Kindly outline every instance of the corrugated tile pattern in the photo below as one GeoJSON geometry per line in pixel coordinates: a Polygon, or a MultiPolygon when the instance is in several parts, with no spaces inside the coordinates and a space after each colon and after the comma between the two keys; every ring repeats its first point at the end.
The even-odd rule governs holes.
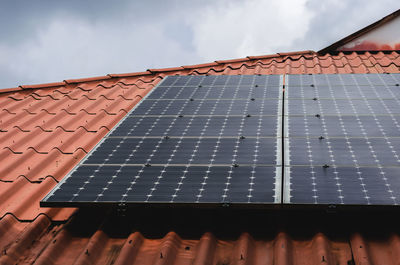
{"type": "MultiPolygon", "coordinates": [[[[319,55],[311,51],[292,53],[284,53],[262,56],[252,56],[240,59],[219,61],[205,64],[163,69],[152,69],[139,73],[115,74],[85,79],[66,80],[56,83],[36,85],[28,85],[2,90],[0,94],[0,248],[1,254],[0,263],[37,263],[42,264],[72,263],[110,263],[125,264],[126,259],[134,260],[133,264],[307,264],[308,258],[298,253],[311,249],[310,255],[322,252],[327,264],[346,264],[350,250],[340,250],[340,257],[335,257],[336,242],[330,243],[322,233],[315,235],[312,240],[300,243],[292,242],[285,233],[276,235],[274,239],[267,241],[257,241],[247,234],[234,241],[219,241],[211,233],[188,241],[171,232],[162,239],[153,240],[147,239],[138,232],[132,234],[127,238],[119,239],[109,238],[98,230],[92,237],[76,238],[54,222],[67,222],[78,210],[68,208],[52,209],[39,207],[39,202],[95,145],[106,133],[166,75],[302,74],[307,73],[400,73],[400,54],[396,52],[384,53],[344,53],[319,55]],[[90,248],[107,250],[93,255],[85,255],[85,250],[90,248]],[[284,252],[276,250],[281,242],[291,242],[284,252]],[[195,247],[196,251],[183,251],[181,245],[195,247]],[[236,247],[242,250],[246,258],[237,257],[236,247]],[[158,258],[160,249],[166,253],[163,259],[158,258]],[[213,258],[205,257],[211,250],[213,258]],[[62,244],[62,252],[56,245],[62,244]],[[249,254],[253,260],[248,261],[249,254]]],[[[359,256],[372,255],[370,250],[353,250],[354,260],[359,256]]],[[[400,247],[397,235],[391,239],[390,246],[400,247]]],[[[377,251],[387,251],[386,241],[383,245],[376,244],[377,251]]],[[[358,244],[362,237],[356,235],[352,240],[358,244]]],[[[362,264],[373,264],[373,257],[369,257],[371,262],[362,264]]]]}
{"type": "Polygon", "coordinates": [[[75,209],[48,209],[39,207],[39,202],[99,141],[138,101],[162,78],[148,75],[128,78],[99,78],[99,81],[69,80],[59,83],[20,87],[0,95],[0,162],[0,218],[8,214],[12,215],[19,220],[30,221],[35,219],[40,214],[44,214],[53,221],[66,221],[75,209]]]}
{"type": "MultiPolygon", "coordinates": [[[[113,220],[97,222],[93,219],[103,215],[92,213],[92,220],[84,221],[91,217],[77,215],[75,221],[68,224],[54,224],[43,214],[31,223],[20,223],[13,217],[8,215],[0,221],[0,230],[3,234],[0,240],[1,251],[0,264],[127,264],[140,265],[163,264],[179,264],[196,265],[205,264],[220,265],[224,264],[235,265],[245,264],[266,265],[301,265],[318,264],[322,265],[377,264],[398,264],[400,257],[400,239],[398,231],[390,231],[382,226],[386,221],[380,221],[370,216],[376,226],[373,232],[364,230],[366,226],[372,224],[365,220],[368,216],[357,217],[345,214],[340,216],[321,214],[323,219],[312,214],[309,218],[299,217],[293,220],[294,215],[257,214],[231,213],[216,217],[205,225],[190,218],[178,217],[186,221],[173,225],[177,220],[165,218],[161,225],[157,215],[153,216],[139,212],[143,222],[151,222],[146,226],[138,226],[131,217],[119,217],[113,220]],[[193,235],[185,234],[184,230],[199,230],[193,235]],[[118,230],[127,229],[123,235],[119,234],[118,230]],[[291,226],[293,231],[287,231],[285,227],[291,226]],[[238,225],[230,225],[236,221],[238,225]]],[[[395,227],[397,223],[393,220],[386,223],[386,228],[395,227]]],[[[399,214],[391,216],[398,222],[399,214]]]]}

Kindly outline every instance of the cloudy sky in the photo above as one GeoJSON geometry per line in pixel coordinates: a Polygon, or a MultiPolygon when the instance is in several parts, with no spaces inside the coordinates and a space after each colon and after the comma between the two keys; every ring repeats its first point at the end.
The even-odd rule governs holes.
{"type": "Polygon", "coordinates": [[[0,1],[0,89],[19,85],[61,81],[65,79],[96,76],[111,73],[121,73],[141,71],[151,68],[158,68],[194,64],[218,60],[273,53],[306,50],[319,50],[338,40],[400,8],[398,0],[232,0],[204,0],[200,1],[178,0],[119,1],[97,0],[73,0],[65,1],[43,0],[0,1]]]}

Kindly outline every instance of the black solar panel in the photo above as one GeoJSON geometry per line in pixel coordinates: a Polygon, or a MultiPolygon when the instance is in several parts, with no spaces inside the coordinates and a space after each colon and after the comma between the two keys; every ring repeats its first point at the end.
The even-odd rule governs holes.
{"type": "Polygon", "coordinates": [[[400,83],[400,74],[320,74],[318,75],[290,75],[290,87],[299,87],[297,86],[305,87],[314,86],[312,87],[326,86],[330,87],[341,86],[388,86],[394,85],[400,83]]]}
{"type": "Polygon", "coordinates": [[[128,114],[102,141],[42,202],[42,206],[78,206],[84,204],[113,203],[123,204],[156,203],[254,204],[323,205],[339,204],[352,205],[397,205],[400,201],[400,74],[339,74],[335,75],[286,75],[284,90],[281,76],[171,76],[165,79],[128,114]]]}
{"type": "Polygon", "coordinates": [[[76,206],[89,203],[142,203],[147,202],[162,203],[249,203],[270,204],[279,203],[281,198],[281,127],[282,91],[281,76],[240,75],[242,76],[168,76],[132,111],[120,123],[42,202],[46,206],[76,206]]]}
{"type": "Polygon", "coordinates": [[[292,204],[356,204],[391,205],[400,203],[400,91],[398,83],[400,79],[398,74],[366,74],[360,75],[351,74],[347,75],[290,75],[286,77],[285,106],[285,151],[284,202],[292,204]]]}

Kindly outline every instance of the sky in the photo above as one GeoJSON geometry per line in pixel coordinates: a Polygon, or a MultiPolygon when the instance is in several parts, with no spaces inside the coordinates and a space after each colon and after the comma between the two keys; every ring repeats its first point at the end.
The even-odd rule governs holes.
{"type": "Polygon", "coordinates": [[[203,63],[218,60],[283,52],[307,50],[319,50],[399,9],[400,3],[396,0],[215,0],[190,1],[186,0],[152,0],[142,1],[114,0],[73,0],[65,1],[43,0],[2,0],[0,6],[0,89],[23,85],[62,81],[66,79],[98,76],[113,73],[122,73],[143,71],[153,68],[160,68],[203,63]]]}

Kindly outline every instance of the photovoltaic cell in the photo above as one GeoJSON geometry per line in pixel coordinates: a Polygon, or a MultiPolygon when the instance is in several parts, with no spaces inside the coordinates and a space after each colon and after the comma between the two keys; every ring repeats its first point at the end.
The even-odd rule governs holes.
{"type": "MultiPolygon", "coordinates": [[[[253,164],[253,155],[256,147],[262,150],[275,150],[276,138],[248,138],[241,140],[234,138],[225,138],[219,139],[214,137],[212,138],[171,138],[167,139],[163,138],[107,138],[85,162],[85,164],[144,164],[148,163],[155,164],[206,164],[226,164],[231,165],[232,163],[249,164],[253,164]],[[237,157],[233,160],[234,153],[237,157]],[[192,156],[193,152],[196,155],[192,156]]],[[[263,152],[257,155],[257,164],[263,164],[272,166],[276,164],[276,154],[273,152],[263,152]]]]}
{"type": "Polygon", "coordinates": [[[285,149],[284,202],[292,204],[306,204],[395,205],[400,202],[400,104],[399,74],[366,74],[360,75],[350,74],[348,75],[290,75],[286,77],[285,104],[285,149]]]}
{"type": "Polygon", "coordinates": [[[295,87],[302,86],[300,87],[319,86],[327,86],[331,87],[340,86],[391,86],[400,83],[400,74],[320,74],[318,75],[290,75],[290,86],[295,87]]]}
{"type": "Polygon", "coordinates": [[[130,116],[135,115],[221,115],[225,116],[238,115],[276,115],[278,107],[278,100],[264,99],[254,99],[253,101],[250,99],[224,99],[216,100],[212,99],[208,100],[180,100],[176,99],[171,101],[167,100],[150,100],[150,99],[143,102],[130,116]]]}
{"type": "Polygon", "coordinates": [[[98,166],[88,166],[84,165],[75,170],[70,177],[62,185],[63,192],[49,198],[49,202],[70,201],[75,202],[79,201],[100,202],[120,201],[122,196],[125,202],[197,202],[211,203],[220,202],[222,197],[228,202],[246,203],[250,202],[261,203],[269,202],[276,193],[271,189],[265,189],[275,185],[274,180],[271,176],[275,175],[275,167],[240,167],[230,174],[231,168],[222,166],[208,167],[204,166],[182,167],[178,166],[160,167],[156,166],[143,168],[139,166],[115,166],[111,165],[103,166],[100,171],[98,166]],[[231,183],[227,186],[227,180],[230,176],[231,183]]]}
{"type": "Polygon", "coordinates": [[[274,124],[277,120],[276,116],[260,116],[255,119],[245,119],[241,116],[219,116],[214,115],[210,116],[184,116],[180,118],[175,116],[154,117],[140,116],[132,116],[127,118],[126,122],[117,127],[112,136],[128,136],[132,137],[139,136],[160,136],[165,132],[165,128],[170,125],[168,132],[169,136],[177,137],[182,135],[196,137],[210,137],[218,135],[224,127],[223,134],[226,137],[235,137],[241,134],[250,137],[255,137],[259,134],[265,137],[274,137],[278,134],[276,126],[263,126],[259,127],[259,124],[274,124]],[[133,128],[131,124],[136,124],[133,128]]]}
{"type": "Polygon", "coordinates": [[[171,76],[166,78],[123,119],[95,148],[43,201],[42,205],[53,206],[61,205],[68,206],[97,203],[249,203],[269,204],[279,203],[281,198],[281,125],[282,91],[281,76],[243,75],[239,76],[171,76]]]}

